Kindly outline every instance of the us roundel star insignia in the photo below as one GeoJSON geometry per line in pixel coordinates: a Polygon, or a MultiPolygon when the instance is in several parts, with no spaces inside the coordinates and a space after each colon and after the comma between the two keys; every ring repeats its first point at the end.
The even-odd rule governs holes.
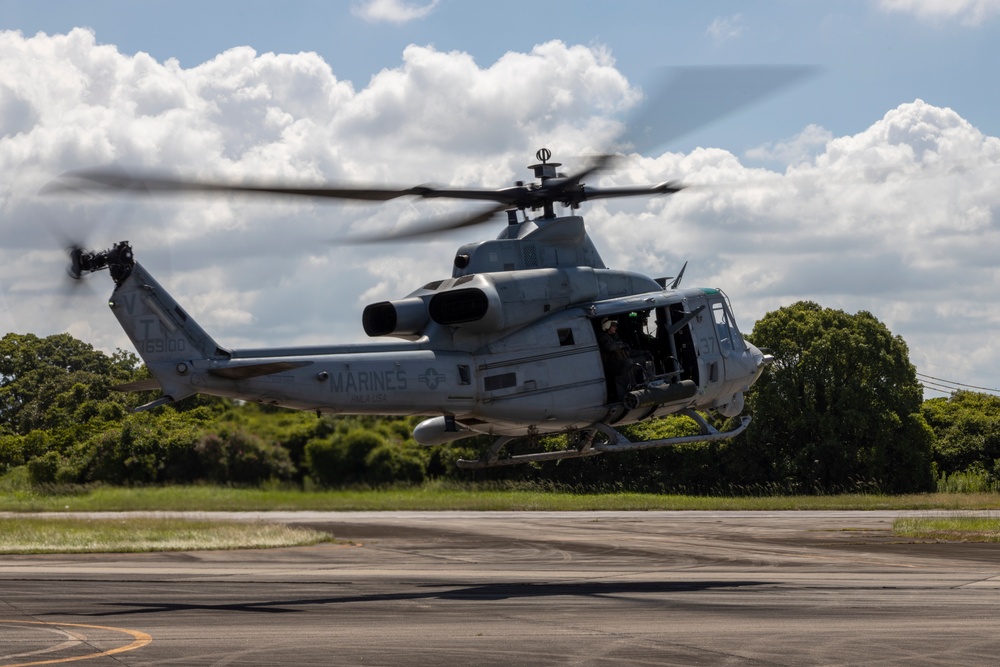
{"type": "Polygon", "coordinates": [[[423,373],[418,375],[418,380],[427,386],[428,389],[433,390],[445,379],[445,375],[433,368],[429,368],[423,373]]]}

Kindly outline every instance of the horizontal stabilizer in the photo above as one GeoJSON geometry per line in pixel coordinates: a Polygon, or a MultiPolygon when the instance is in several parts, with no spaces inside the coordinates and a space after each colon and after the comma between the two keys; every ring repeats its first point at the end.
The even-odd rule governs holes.
{"type": "Polygon", "coordinates": [[[209,373],[216,376],[231,380],[245,380],[258,377],[275,374],[311,365],[312,361],[300,361],[296,362],[273,362],[244,365],[234,365],[221,368],[209,369],[209,373]]]}
{"type": "Polygon", "coordinates": [[[155,390],[161,389],[160,382],[154,378],[150,378],[113,386],[111,389],[115,391],[126,392],[133,392],[155,390]]]}
{"type": "Polygon", "coordinates": [[[161,397],[141,406],[132,409],[133,414],[154,409],[163,405],[169,404],[174,402],[174,399],[170,396],[163,396],[161,397]]]}

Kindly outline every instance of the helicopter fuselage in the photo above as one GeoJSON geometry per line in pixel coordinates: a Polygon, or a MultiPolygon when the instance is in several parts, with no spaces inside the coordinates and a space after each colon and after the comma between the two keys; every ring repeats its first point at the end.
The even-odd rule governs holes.
{"type": "Polygon", "coordinates": [[[597,155],[586,168],[566,176],[543,147],[530,167],[539,182],[500,189],[275,186],[178,179],[153,175],[138,179],[107,170],[72,172],[49,191],[77,191],[78,187],[166,193],[252,193],[385,202],[400,197],[447,198],[490,203],[488,209],[388,236],[399,239],[477,224],[505,212],[508,224],[495,239],[462,245],[454,257],[452,277],[430,283],[401,299],[368,305],[361,318],[367,335],[400,339],[386,344],[234,350],[219,346],[134,259],[127,241],[99,253],[71,247],[69,273],[73,278],[107,268],[116,284],[109,305],[154,377],[122,386],[123,390],[161,389],[164,395],[138,409],[149,409],[201,393],[324,413],[427,415],[414,431],[415,441],[430,446],[482,433],[499,436],[479,461],[457,461],[466,468],[587,456],[605,452],[732,438],[746,428],[751,418],[742,416],[737,427],[721,433],[698,412],[704,410],[735,418],[743,409],[743,396],[772,358],[746,342],[735,325],[727,297],[718,289],[679,289],[680,278],[657,280],[636,272],[608,269],[578,215],[555,215],[557,203],[575,211],[583,202],[608,198],[669,195],[685,189],[679,183],[610,187],[586,187],[584,179],[609,166],[614,155],[597,155]],[[675,413],[686,414],[699,425],[700,435],[631,442],[613,427],[675,413]],[[510,439],[548,433],[570,434],[568,449],[498,457],[510,439]]]}
{"type": "MultiPolygon", "coordinates": [[[[596,424],[626,424],[689,409],[716,410],[733,417],[742,410],[742,394],[759,375],[766,357],[743,339],[733,321],[727,297],[718,289],[670,289],[639,273],[576,265],[465,273],[478,262],[526,257],[521,239],[500,239],[460,249],[473,257],[449,279],[431,283],[400,300],[373,304],[364,311],[363,324],[369,335],[401,338],[396,342],[350,345],[232,350],[219,346],[127,252],[116,251],[133,265],[119,268],[110,306],[157,381],[133,388],[161,388],[165,396],[144,407],[151,407],[201,393],[320,413],[430,416],[414,431],[417,441],[431,446],[481,433],[512,437],[584,430],[596,424]],[[628,349],[627,382],[615,377],[597,343],[603,322],[616,319],[624,349],[628,349]]],[[[558,262],[559,254],[548,245],[548,256],[533,252],[540,264],[558,262]]],[[[568,264],[580,261],[564,253],[568,264]]]]}

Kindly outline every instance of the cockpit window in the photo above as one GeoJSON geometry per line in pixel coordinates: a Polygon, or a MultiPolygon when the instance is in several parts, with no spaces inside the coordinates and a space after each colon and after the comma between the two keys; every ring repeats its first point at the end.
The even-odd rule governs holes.
{"type": "Polygon", "coordinates": [[[725,351],[730,350],[741,350],[745,348],[745,344],[728,308],[724,301],[714,301],[712,305],[713,320],[715,324],[721,350],[725,351]]]}

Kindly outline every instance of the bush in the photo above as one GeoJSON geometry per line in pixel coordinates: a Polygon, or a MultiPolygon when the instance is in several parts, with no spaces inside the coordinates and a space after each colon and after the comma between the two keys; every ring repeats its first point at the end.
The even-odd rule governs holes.
{"type": "Polygon", "coordinates": [[[356,429],[343,436],[334,435],[327,439],[315,439],[308,442],[305,448],[306,466],[313,481],[323,486],[332,487],[365,482],[366,468],[365,464],[368,454],[377,447],[386,443],[385,439],[373,432],[356,429]]]}
{"type": "Polygon", "coordinates": [[[200,477],[217,483],[258,484],[270,480],[289,480],[295,475],[295,469],[287,451],[281,447],[267,442],[262,438],[241,429],[235,429],[204,435],[193,448],[200,464],[200,477]]]}
{"type": "Polygon", "coordinates": [[[22,436],[12,435],[0,435],[0,475],[13,468],[23,465],[24,461],[22,440],[22,436]]]}
{"type": "Polygon", "coordinates": [[[51,484],[56,481],[61,461],[57,452],[53,451],[49,451],[43,455],[33,458],[27,464],[29,479],[32,485],[51,484]]]}
{"type": "Polygon", "coordinates": [[[367,470],[366,481],[374,485],[385,485],[397,482],[417,484],[425,480],[426,472],[426,463],[419,453],[397,445],[385,444],[378,446],[370,451],[365,462],[367,470]]]}

